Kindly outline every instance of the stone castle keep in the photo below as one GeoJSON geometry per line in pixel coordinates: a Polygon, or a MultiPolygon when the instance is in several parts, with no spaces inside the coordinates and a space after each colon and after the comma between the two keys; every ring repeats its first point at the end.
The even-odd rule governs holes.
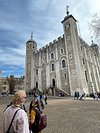
{"type": "Polygon", "coordinates": [[[36,41],[33,40],[32,35],[30,40],[26,42],[26,68],[25,73],[26,71],[25,87],[27,91],[31,91],[34,87],[35,88],[41,91],[47,90],[51,95],[56,95],[58,91],[59,92],[61,91],[67,94],[74,95],[74,92],[78,90],[81,95],[83,91],[88,94],[93,92],[94,91],[99,91],[100,93],[100,53],[99,49],[97,45],[93,43],[88,45],[78,34],[77,23],[76,19],[67,11],[67,14],[63,21],[61,22],[63,25],[64,34],[62,36],[50,43],[44,47],[38,50],[36,41]]]}

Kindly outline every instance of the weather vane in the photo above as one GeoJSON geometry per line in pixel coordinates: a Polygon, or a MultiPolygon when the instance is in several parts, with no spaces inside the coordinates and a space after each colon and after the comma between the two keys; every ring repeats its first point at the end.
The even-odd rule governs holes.
{"type": "Polygon", "coordinates": [[[66,11],[67,15],[69,15],[69,11],[68,10],[69,6],[66,5],[66,11]]]}
{"type": "Polygon", "coordinates": [[[93,45],[93,36],[91,36],[91,41],[93,45]]]}
{"type": "Polygon", "coordinates": [[[33,39],[33,32],[31,32],[31,39],[33,39]]]}

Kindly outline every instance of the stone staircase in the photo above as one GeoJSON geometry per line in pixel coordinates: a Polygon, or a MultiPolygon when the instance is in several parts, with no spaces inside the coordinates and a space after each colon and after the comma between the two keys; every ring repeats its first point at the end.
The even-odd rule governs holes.
{"type": "Polygon", "coordinates": [[[58,87],[48,87],[50,88],[46,89],[46,93],[47,91],[48,95],[55,96],[61,96],[59,95],[64,96],[70,96],[70,94],[65,91],[65,90],[57,88],[58,87]]]}

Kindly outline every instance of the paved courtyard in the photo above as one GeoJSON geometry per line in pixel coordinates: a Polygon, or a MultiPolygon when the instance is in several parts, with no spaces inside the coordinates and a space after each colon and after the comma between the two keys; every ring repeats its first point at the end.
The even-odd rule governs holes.
{"type": "MultiPolygon", "coordinates": [[[[73,98],[69,98],[53,99],[49,98],[51,99],[48,99],[48,103],[49,104],[45,105],[45,109],[44,112],[46,112],[48,120],[48,124],[47,128],[42,131],[42,133],[100,133],[100,101],[93,100],[87,99],[83,100],[85,101],[73,100],[73,98]]],[[[2,115],[3,111],[6,106],[6,104],[10,102],[11,98],[5,97],[7,98],[0,98],[0,133],[2,133],[2,115]]],[[[27,102],[26,105],[27,109],[28,109],[30,98],[27,102]]]]}

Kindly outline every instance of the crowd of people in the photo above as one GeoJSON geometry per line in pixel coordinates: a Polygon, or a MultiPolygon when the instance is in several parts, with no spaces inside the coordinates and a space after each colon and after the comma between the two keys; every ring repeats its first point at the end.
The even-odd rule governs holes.
{"type": "MultiPolygon", "coordinates": [[[[83,91],[84,92],[80,95],[78,91],[75,91],[74,96],[74,101],[75,99],[79,100],[83,100],[83,99],[87,97],[85,96],[87,96],[85,92],[83,91]]],[[[95,91],[89,95],[88,96],[93,98],[97,100],[100,98],[100,93],[96,91],[95,91]]]]}
{"type": "MultiPolygon", "coordinates": [[[[12,100],[5,110],[4,109],[3,118],[3,133],[41,133],[42,129],[44,129],[45,128],[47,124],[46,115],[43,110],[44,110],[45,104],[47,104],[47,99],[48,97],[46,93],[42,95],[38,93],[34,95],[33,99],[30,102],[29,107],[29,111],[26,110],[24,102],[25,104],[27,97],[25,90],[18,90],[20,91],[16,92],[12,100]],[[45,122],[41,124],[44,126],[40,128],[41,119],[45,122]],[[44,95],[44,102],[43,102],[42,98],[44,95]]],[[[86,96],[86,93],[84,92],[80,95],[78,91],[75,91],[74,99],[81,100],[86,96]]],[[[93,94],[93,98],[97,100],[98,100],[99,96],[97,92],[94,92],[93,94]]]]}
{"type": "MultiPolygon", "coordinates": [[[[44,118],[42,118],[43,114],[44,106],[44,104],[47,104],[47,94],[44,94],[44,99],[45,103],[43,103],[42,99],[42,95],[36,94],[33,99],[30,103],[29,107],[29,111],[26,110],[24,103],[25,103],[27,98],[26,93],[24,90],[18,90],[20,91],[16,92],[14,96],[12,101],[11,102],[4,111],[3,116],[3,133],[41,133],[41,130],[46,127],[47,123],[46,118],[46,114],[44,114],[44,118]],[[46,122],[41,124],[41,122],[40,121],[41,119],[45,119],[45,121],[46,122]],[[40,128],[40,124],[42,125],[43,124],[44,124],[42,128],[41,126],[40,128]]],[[[42,121],[44,122],[43,120],[42,121]]]]}

